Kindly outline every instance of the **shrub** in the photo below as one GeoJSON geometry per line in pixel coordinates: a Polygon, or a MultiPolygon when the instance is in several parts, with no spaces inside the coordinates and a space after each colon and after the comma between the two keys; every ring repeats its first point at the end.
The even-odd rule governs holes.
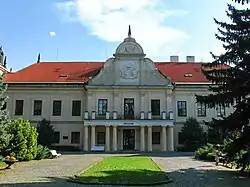
{"type": "Polygon", "coordinates": [[[53,126],[49,123],[51,122],[45,119],[44,119],[40,121],[39,121],[37,125],[38,139],[38,144],[49,147],[54,143],[54,132],[55,134],[53,126]]]}
{"type": "Polygon", "coordinates": [[[11,136],[10,144],[9,144],[8,148],[9,152],[13,154],[19,161],[27,161],[32,160],[36,157],[37,151],[37,137],[38,135],[35,128],[30,125],[29,121],[26,121],[22,119],[16,119],[18,120],[13,120],[10,127],[9,127],[8,131],[11,136]]]}
{"type": "Polygon", "coordinates": [[[184,140],[184,145],[185,151],[194,151],[201,146],[204,145],[205,138],[204,137],[204,133],[202,128],[198,121],[195,118],[191,117],[187,119],[182,128],[182,132],[184,140]]]}
{"type": "Polygon", "coordinates": [[[37,148],[37,154],[35,159],[38,160],[49,158],[52,158],[51,155],[50,149],[47,147],[40,145],[38,145],[37,148]]]}
{"type": "Polygon", "coordinates": [[[0,162],[4,161],[3,160],[3,156],[0,155],[0,162]]]}
{"type": "Polygon", "coordinates": [[[213,144],[209,144],[205,145],[201,147],[196,151],[195,152],[195,158],[197,159],[210,161],[214,161],[215,159],[216,150],[213,144]]]}

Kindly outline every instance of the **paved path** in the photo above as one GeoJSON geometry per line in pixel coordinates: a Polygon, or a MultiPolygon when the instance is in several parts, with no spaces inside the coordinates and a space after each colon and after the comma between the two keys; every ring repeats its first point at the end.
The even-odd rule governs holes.
{"type": "MultiPolygon", "coordinates": [[[[50,160],[32,161],[30,162],[17,164],[13,170],[7,170],[4,175],[0,175],[0,186],[3,187],[71,187],[78,187],[85,186],[87,185],[83,185],[66,182],[65,178],[72,176],[76,174],[93,163],[107,156],[112,156],[108,154],[91,154],[87,155],[79,154],[77,155],[71,154],[69,155],[64,155],[57,159],[50,160]]],[[[237,174],[221,166],[215,167],[213,163],[197,161],[193,160],[191,156],[184,156],[179,153],[175,153],[173,154],[149,154],[153,160],[159,164],[162,168],[174,181],[173,183],[161,186],[174,187],[229,187],[233,186],[242,187],[249,187],[250,179],[243,178],[239,178],[237,174]]],[[[91,187],[95,187],[92,184],[91,187]]]]}

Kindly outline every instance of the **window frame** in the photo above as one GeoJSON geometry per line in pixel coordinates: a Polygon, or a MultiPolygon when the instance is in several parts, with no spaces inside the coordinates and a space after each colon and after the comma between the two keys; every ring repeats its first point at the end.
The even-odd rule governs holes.
{"type": "Polygon", "coordinates": [[[108,108],[108,99],[98,99],[98,116],[105,116],[108,108]]]}
{"type": "Polygon", "coordinates": [[[216,113],[217,117],[222,117],[226,115],[226,107],[221,105],[216,105],[216,113]],[[222,112],[223,110],[223,114],[222,112]]]}
{"type": "Polygon", "coordinates": [[[99,132],[97,132],[97,145],[105,145],[106,139],[105,135],[106,137],[106,133],[101,131],[99,132]],[[100,133],[101,135],[102,138],[100,140],[100,133]]]}
{"type": "Polygon", "coordinates": [[[41,100],[34,100],[33,103],[33,116],[41,116],[42,115],[42,111],[43,101],[41,100]],[[36,102],[40,103],[40,105],[41,103],[40,108],[38,106],[39,109],[36,109],[36,104],[35,106],[36,102]],[[40,111],[37,113],[35,112],[40,111]]]}
{"type": "Polygon", "coordinates": [[[155,145],[160,145],[161,143],[161,132],[155,131],[157,132],[152,132],[152,144],[155,145]]]}
{"type": "Polygon", "coordinates": [[[187,101],[177,101],[177,113],[178,117],[187,117],[187,101]],[[180,105],[181,107],[182,108],[179,107],[180,105]],[[184,109],[183,107],[184,105],[184,109]]]}
{"type": "Polygon", "coordinates": [[[15,111],[14,115],[17,116],[22,116],[24,112],[24,100],[17,99],[19,100],[15,100],[15,111]],[[18,105],[18,102],[22,102],[20,103],[18,105]],[[19,105],[20,104],[22,105],[19,105]]]}
{"type": "Polygon", "coordinates": [[[81,110],[82,104],[81,100],[72,100],[72,108],[71,115],[74,116],[81,116],[81,112],[83,112],[81,110]],[[80,108],[75,107],[77,106],[80,108]],[[78,105],[79,103],[79,107],[78,105]]]}
{"type": "Polygon", "coordinates": [[[54,131],[54,142],[52,143],[59,144],[60,142],[60,131],[54,131]],[[57,136],[55,135],[58,134],[58,142],[56,139],[57,136]]]}
{"type": "Polygon", "coordinates": [[[161,110],[160,103],[161,105],[160,99],[151,99],[151,110],[152,116],[160,116],[161,114],[161,110]],[[155,109],[157,110],[153,110],[153,109],[154,105],[155,107],[157,103],[159,105],[155,108],[154,109],[155,109]]]}
{"type": "Polygon", "coordinates": [[[61,116],[62,112],[62,101],[60,100],[53,100],[52,117],[53,116],[61,116]],[[60,103],[59,107],[60,105],[60,110],[59,108],[57,112],[56,107],[56,105],[55,105],[57,102],[60,103]]]}
{"type": "Polygon", "coordinates": [[[207,110],[206,112],[207,108],[207,107],[205,103],[202,103],[198,102],[196,106],[197,106],[197,116],[200,117],[206,117],[207,115],[207,110]]]}
{"type": "Polygon", "coordinates": [[[78,131],[72,131],[71,134],[71,144],[80,144],[80,132],[78,131]]]}

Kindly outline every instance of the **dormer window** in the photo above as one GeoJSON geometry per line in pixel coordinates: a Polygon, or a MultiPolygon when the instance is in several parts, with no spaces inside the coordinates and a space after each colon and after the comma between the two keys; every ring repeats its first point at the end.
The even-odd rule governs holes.
{"type": "Polygon", "coordinates": [[[192,74],[191,73],[187,73],[183,75],[186,77],[192,77],[192,74]]]}

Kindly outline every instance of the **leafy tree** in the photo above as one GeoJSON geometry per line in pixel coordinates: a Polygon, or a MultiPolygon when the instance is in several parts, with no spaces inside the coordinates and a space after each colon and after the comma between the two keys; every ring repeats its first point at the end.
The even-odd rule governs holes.
{"type": "Polygon", "coordinates": [[[3,78],[5,77],[0,75],[0,152],[4,150],[8,144],[10,139],[10,135],[7,133],[7,129],[9,126],[11,122],[10,118],[9,117],[8,113],[6,109],[7,96],[4,96],[4,94],[7,88],[6,84],[3,83],[3,78]]]}
{"type": "Polygon", "coordinates": [[[8,147],[10,151],[18,160],[23,161],[33,160],[36,156],[37,152],[37,137],[38,135],[35,128],[30,125],[29,121],[26,121],[22,119],[16,119],[18,120],[13,120],[10,126],[9,127],[8,132],[11,136],[9,147],[8,147]]]}
{"type": "Polygon", "coordinates": [[[224,136],[232,138],[230,149],[226,149],[227,162],[234,161],[239,151],[245,151],[250,149],[250,130],[249,126],[250,114],[250,39],[250,10],[238,10],[234,7],[228,4],[228,11],[226,12],[232,23],[220,22],[215,19],[215,23],[219,26],[218,30],[219,34],[215,34],[217,39],[223,42],[223,46],[226,52],[218,56],[212,54],[214,61],[203,65],[203,72],[207,79],[213,83],[209,88],[212,93],[206,96],[196,96],[197,102],[205,103],[209,108],[213,108],[217,105],[225,107],[234,106],[234,111],[229,116],[218,119],[212,119],[212,124],[220,129],[224,132],[224,136]]]}
{"type": "Polygon", "coordinates": [[[249,3],[249,0],[232,0],[235,2],[243,4],[248,3],[249,3]]]}
{"type": "Polygon", "coordinates": [[[40,121],[39,121],[37,125],[38,139],[38,144],[45,146],[50,147],[54,141],[54,134],[55,132],[53,126],[49,123],[51,122],[45,119],[44,119],[40,121]]]}
{"type": "Polygon", "coordinates": [[[184,146],[186,151],[194,151],[202,145],[204,144],[204,133],[203,129],[199,123],[195,118],[191,117],[187,119],[183,126],[181,132],[182,130],[184,141],[184,146]]]}

